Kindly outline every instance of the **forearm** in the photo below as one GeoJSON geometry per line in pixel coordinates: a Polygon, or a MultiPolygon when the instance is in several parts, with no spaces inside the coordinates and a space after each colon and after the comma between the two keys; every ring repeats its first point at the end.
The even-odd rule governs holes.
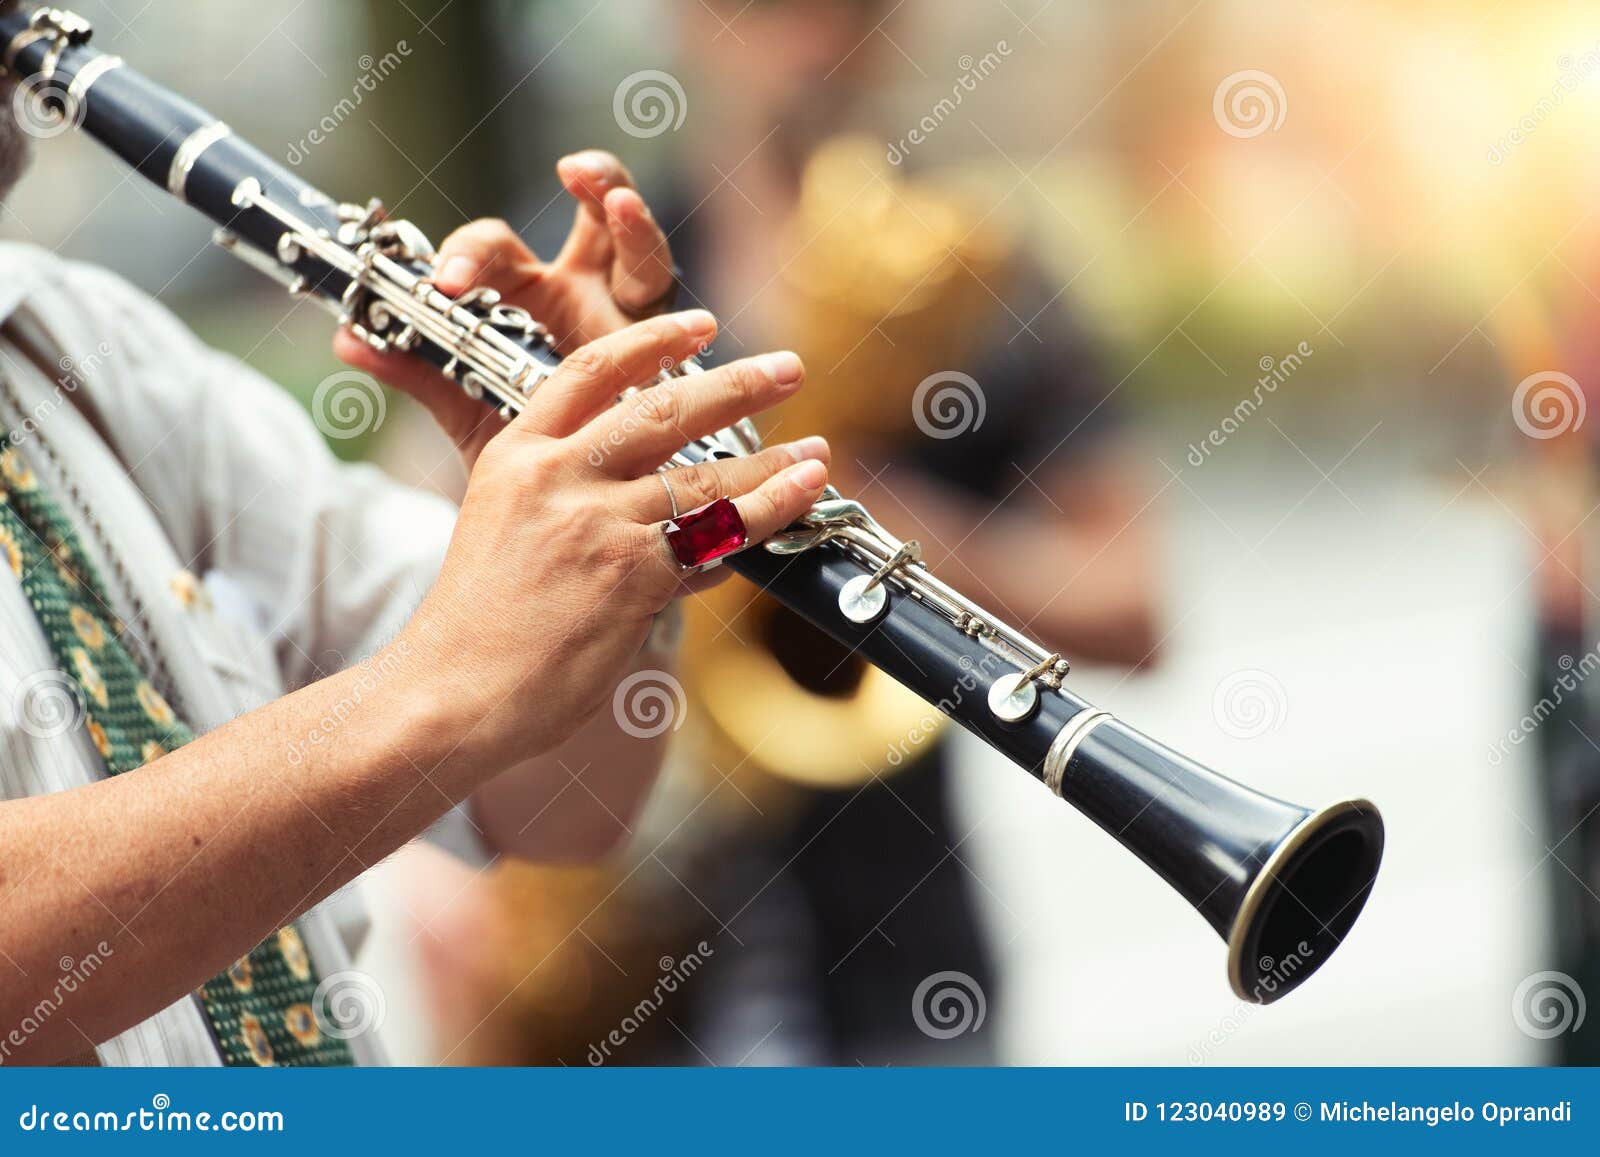
{"type": "Polygon", "coordinates": [[[1075,659],[1136,665],[1150,660],[1158,643],[1151,537],[1145,522],[1146,512],[1131,500],[1132,488],[1090,477],[1074,485],[1053,486],[1056,506],[1033,502],[1024,508],[994,507],[935,480],[902,473],[892,479],[888,489],[915,525],[908,533],[923,537],[928,557],[947,579],[979,602],[1075,659]]]}
{"type": "Polygon", "coordinates": [[[472,815],[488,847],[495,852],[543,862],[586,862],[607,854],[629,836],[657,778],[667,743],[683,716],[671,655],[649,650],[643,652],[620,686],[633,688],[634,694],[606,705],[565,743],[494,778],[472,795],[472,815]],[[657,708],[661,714],[640,714],[657,708]]]}
{"type": "Polygon", "coordinates": [[[49,1062],[129,1027],[202,984],[269,934],[406,842],[471,790],[482,771],[430,712],[422,675],[401,643],[380,655],[383,685],[372,688],[372,665],[342,672],[233,721],[143,768],[72,791],[0,804],[0,941],[10,979],[0,986],[0,1032],[20,1024],[57,984],[63,959],[100,955],[101,967],[8,1059],[49,1062]]]}
{"type": "Polygon", "coordinates": [[[1024,618],[1030,632],[1075,659],[1135,666],[1151,661],[1158,645],[1150,548],[1141,533],[1103,524],[1084,528],[1063,527],[1036,516],[997,515],[962,551],[995,598],[995,609],[1009,605],[1024,618]]]}

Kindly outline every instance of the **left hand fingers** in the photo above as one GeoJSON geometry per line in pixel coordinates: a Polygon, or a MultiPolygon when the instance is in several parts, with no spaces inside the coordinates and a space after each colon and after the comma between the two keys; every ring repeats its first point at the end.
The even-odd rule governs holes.
{"type": "Polygon", "coordinates": [[[458,228],[440,245],[433,284],[444,293],[455,296],[474,286],[485,286],[496,290],[509,299],[526,291],[543,276],[545,266],[503,219],[480,219],[458,228]]]}

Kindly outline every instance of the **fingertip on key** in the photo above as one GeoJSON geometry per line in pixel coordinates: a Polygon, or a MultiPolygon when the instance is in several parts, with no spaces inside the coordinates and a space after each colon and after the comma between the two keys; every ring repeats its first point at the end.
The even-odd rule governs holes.
{"type": "Polygon", "coordinates": [[[820,461],[806,460],[790,468],[787,475],[793,483],[802,489],[808,491],[820,490],[827,482],[827,469],[820,461]]]}
{"type": "Polygon", "coordinates": [[[826,439],[819,436],[811,436],[789,443],[788,449],[797,462],[811,460],[826,462],[831,459],[831,449],[826,439]]]}
{"type": "Polygon", "coordinates": [[[606,176],[606,169],[600,161],[592,155],[580,152],[563,157],[557,163],[557,167],[582,176],[593,184],[602,184],[606,176]]]}
{"type": "Polygon", "coordinates": [[[801,381],[804,375],[803,363],[797,354],[791,351],[781,351],[762,355],[757,361],[758,368],[773,381],[781,385],[792,385],[801,381]]]}
{"type": "Polygon", "coordinates": [[[646,220],[650,218],[649,210],[642,197],[632,188],[615,188],[608,191],[603,198],[603,204],[610,213],[625,221],[631,218],[646,220]]]}
{"type": "Polygon", "coordinates": [[[477,276],[477,267],[469,257],[458,255],[450,258],[441,266],[436,275],[436,282],[442,286],[457,288],[464,288],[477,276]]]}
{"type": "Polygon", "coordinates": [[[679,320],[689,335],[696,337],[708,337],[715,333],[717,326],[716,318],[708,311],[703,309],[696,309],[687,311],[679,315],[679,320]]]}

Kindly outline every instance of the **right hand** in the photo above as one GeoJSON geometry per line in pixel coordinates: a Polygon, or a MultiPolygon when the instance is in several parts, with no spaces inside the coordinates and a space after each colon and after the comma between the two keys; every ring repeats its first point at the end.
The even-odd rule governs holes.
{"type": "MultiPolygon", "coordinates": [[[[550,749],[610,701],[614,686],[643,643],[654,615],[686,588],[684,579],[659,526],[672,515],[671,500],[654,470],[684,444],[780,403],[799,389],[804,369],[792,352],[747,359],[654,386],[659,369],[698,354],[717,330],[711,314],[697,310],[642,321],[579,348],[536,389],[528,406],[484,447],[473,468],[453,540],[438,579],[404,636],[423,652],[420,666],[472,752],[493,768],[550,749]],[[616,397],[631,386],[648,386],[619,405],[616,397]]],[[[734,498],[754,544],[779,531],[809,508],[827,484],[828,445],[819,438],[669,473],[672,493],[681,512],[722,496],[734,498]]]]}

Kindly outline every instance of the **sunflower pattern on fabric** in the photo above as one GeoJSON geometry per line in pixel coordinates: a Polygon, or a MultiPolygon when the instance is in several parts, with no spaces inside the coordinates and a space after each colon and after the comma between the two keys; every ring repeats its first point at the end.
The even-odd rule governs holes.
{"type": "MultiPolygon", "coordinates": [[[[124,628],[112,610],[100,575],[81,547],[77,533],[4,430],[0,431],[0,515],[0,578],[7,570],[18,580],[62,671],[73,679],[86,733],[112,776],[138,768],[189,742],[195,736],[149,681],[120,637],[124,628]]],[[[200,990],[201,1002],[227,1065],[351,1065],[354,1060],[346,1041],[323,1031],[313,1010],[319,979],[298,931],[292,925],[279,930],[200,990]]]]}

